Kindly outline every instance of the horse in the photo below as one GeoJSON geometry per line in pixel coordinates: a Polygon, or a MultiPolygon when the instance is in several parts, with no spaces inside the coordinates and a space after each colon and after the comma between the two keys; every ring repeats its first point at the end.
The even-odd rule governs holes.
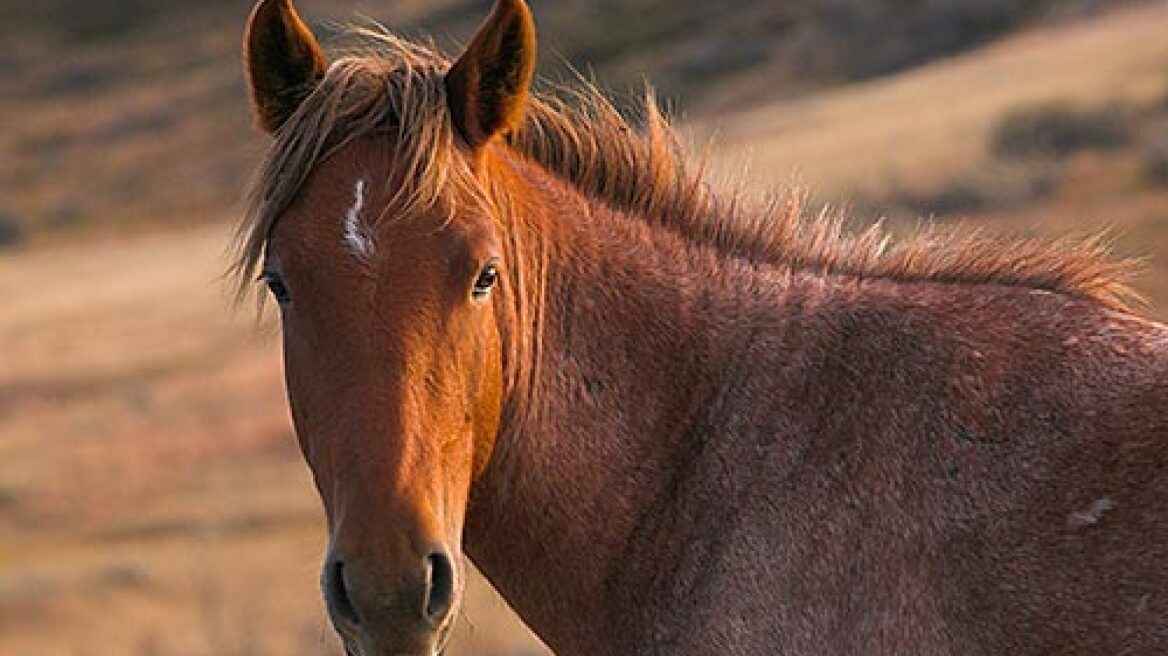
{"type": "Polygon", "coordinates": [[[809,212],[793,192],[765,200],[715,180],[686,148],[651,99],[631,118],[585,81],[547,90],[534,74],[536,42],[532,13],[521,0],[501,0],[457,58],[373,28],[352,51],[331,61],[289,0],[260,0],[248,21],[244,60],[254,117],[271,139],[238,234],[236,269],[243,289],[259,276],[279,306],[287,392],[294,428],[327,516],[328,543],[321,583],[330,618],[349,655],[441,654],[460,610],[469,557],[548,646],[560,654],[782,654],[1075,655],[1168,653],[1168,328],[1132,311],[1129,263],[1111,257],[1102,241],[1012,239],[958,230],[926,230],[891,242],[881,228],[845,230],[838,212],[809,212]]]}

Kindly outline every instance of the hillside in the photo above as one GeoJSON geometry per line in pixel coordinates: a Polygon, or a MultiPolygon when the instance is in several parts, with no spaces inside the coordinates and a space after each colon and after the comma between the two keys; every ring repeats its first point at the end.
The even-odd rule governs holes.
{"type": "MultiPolygon", "coordinates": [[[[0,245],[113,231],[118,233],[215,220],[233,210],[263,144],[251,128],[238,64],[240,35],[251,0],[215,0],[198,4],[176,0],[107,0],[81,3],[52,0],[34,3],[7,3],[0,38],[7,46],[0,55],[0,167],[0,245]]],[[[628,92],[650,78],[668,100],[695,117],[889,73],[986,42],[1019,29],[1066,21],[1129,3],[1116,0],[992,0],[970,4],[961,0],[806,0],[777,3],[732,0],[718,3],[656,0],[550,1],[533,3],[541,29],[544,71],[561,77],[566,64],[591,72],[609,88],[628,92]]],[[[404,1],[400,2],[302,0],[302,11],[327,35],[335,24],[364,16],[405,31],[433,34],[446,45],[466,37],[491,6],[489,0],[404,1]]]]}
{"type": "Polygon", "coordinates": [[[1029,32],[986,47],[970,55],[938,61],[902,74],[829,90],[805,97],[731,111],[693,125],[697,140],[714,139],[714,151],[724,170],[761,188],[792,181],[807,186],[819,202],[848,206],[858,224],[885,217],[907,228],[924,221],[958,221],[999,231],[1045,234],[1086,234],[1109,230],[1122,253],[1147,259],[1147,272],[1138,282],[1158,316],[1168,316],[1168,178],[1157,173],[1168,158],[1168,43],[1162,26],[1168,25],[1168,3],[1160,2],[1096,20],[1029,32]],[[1116,130],[1116,142],[1042,157],[1012,158],[994,150],[995,133],[1018,112],[1048,114],[1047,121],[1069,120],[1080,115],[1097,127],[1116,130]],[[744,175],[737,163],[750,164],[744,175]]]}

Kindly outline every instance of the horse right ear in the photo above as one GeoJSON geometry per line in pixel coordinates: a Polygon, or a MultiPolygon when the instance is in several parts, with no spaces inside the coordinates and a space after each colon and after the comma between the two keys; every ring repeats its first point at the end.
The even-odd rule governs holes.
{"type": "Polygon", "coordinates": [[[252,12],[246,31],[244,49],[245,66],[254,115],[260,128],[270,133],[274,132],[291,116],[324,76],[327,69],[326,57],[316,39],[297,13],[290,0],[260,0],[252,12]]]}

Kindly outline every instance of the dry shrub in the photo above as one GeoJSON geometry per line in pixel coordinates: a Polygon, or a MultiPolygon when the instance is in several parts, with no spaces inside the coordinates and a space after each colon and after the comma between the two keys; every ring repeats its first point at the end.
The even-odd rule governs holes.
{"type": "Polygon", "coordinates": [[[1145,178],[1149,184],[1159,187],[1168,187],[1168,131],[1149,142],[1145,147],[1143,153],[1143,165],[1145,178]]]}
{"type": "Polygon", "coordinates": [[[1065,175],[1064,166],[1050,162],[994,163],[986,169],[969,172],[941,183],[930,189],[912,189],[895,187],[874,205],[899,216],[944,218],[957,218],[980,212],[1004,210],[1031,204],[1049,197],[1062,182],[1065,175]]]}
{"type": "Polygon", "coordinates": [[[991,150],[997,156],[1006,159],[1061,159],[1082,150],[1113,150],[1129,144],[1132,138],[1128,112],[1118,105],[1096,110],[1083,109],[1066,102],[1053,102],[1018,108],[1006,114],[991,133],[991,150]]]}
{"type": "Polygon", "coordinates": [[[14,217],[0,211],[0,250],[14,248],[20,245],[25,239],[25,232],[21,223],[14,217]]]}

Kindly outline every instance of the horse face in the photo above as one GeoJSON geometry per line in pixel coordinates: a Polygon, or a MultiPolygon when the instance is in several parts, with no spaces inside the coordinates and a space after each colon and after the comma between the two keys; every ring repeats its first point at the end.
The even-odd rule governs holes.
{"type": "MultiPolygon", "coordinates": [[[[505,262],[496,225],[476,181],[423,203],[407,201],[413,171],[390,130],[355,138],[317,164],[269,232],[262,275],[281,308],[287,391],[296,431],[327,513],[331,540],[321,580],[331,616],[349,651],[369,655],[435,653],[449,632],[464,580],[461,535],[471,482],[489,459],[499,427],[504,389],[499,295],[505,262]]],[[[465,52],[438,80],[446,101],[440,165],[458,170],[460,180],[480,181],[489,166],[490,141],[520,121],[533,68],[534,36],[530,13],[520,0],[501,0],[465,52]]],[[[287,0],[260,0],[248,26],[245,58],[257,124],[282,139],[295,141],[306,127],[292,118],[329,73],[323,52],[287,0]]]]}
{"type": "Polygon", "coordinates": [[[312,175],[297,202],[280,219],[271,236],[263,276],[280,304],[288,396],[300,445],[311,468],[329,519],[331,543],[322,581],[330,611],[341,634],[370,653],[426,653],[447,628],[464,578],[459,540],[472,476],[489,456],[498,427],[502,392],[501,344],[493,301],[503,261],[492,221],[473,213],[421,212],[413,216],[388,216],[372,225],[385,206],[387,172],[382,148],[366,140],[346,146],[312,175]]]}

